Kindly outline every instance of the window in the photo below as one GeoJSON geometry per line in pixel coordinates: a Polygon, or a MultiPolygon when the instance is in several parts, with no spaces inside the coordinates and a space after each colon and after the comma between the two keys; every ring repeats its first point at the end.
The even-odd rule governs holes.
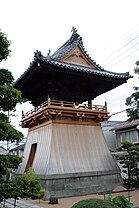
{"type": "Polygon", "coordinates": [[[128,141],[134,143],[138,143],[139,142],[138,139],[138,132],[136,130],[132,130],[132,131],[123,132],[119,132],[117,135],[117,139],[120,141],[117,143],[121,142],[119,143],[126,141],[128,141]]]}

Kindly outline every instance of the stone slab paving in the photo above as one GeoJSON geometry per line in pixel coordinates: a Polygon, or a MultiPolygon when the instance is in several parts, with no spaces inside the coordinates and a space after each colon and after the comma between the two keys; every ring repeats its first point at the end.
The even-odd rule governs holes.
{"type": "MultiPolygon", "coordinates": [[[[19,200],[17,200],[16,203],[16,207],[23,208],[41,208],[43,207],[33,204],[29,203],[25,201],[19,200]]],[[[5,206],[9,208],[13,208],[14,203],[14,199],[7,199],[5,202],[5,206]]],[[[4,202],[0,203],[3,204],[4,204],[4,202]]]]}

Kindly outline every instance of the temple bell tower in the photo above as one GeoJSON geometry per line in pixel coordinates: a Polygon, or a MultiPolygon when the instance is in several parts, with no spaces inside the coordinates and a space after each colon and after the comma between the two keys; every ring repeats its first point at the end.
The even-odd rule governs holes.
{"type": "Polygon", "coordinates": [[[50,55],[50,53],[45,57],[38,51],[35,52],[33,61],[28,68],[14,84],[16,88],[22,91],[23,96],[27,98],[34,105],[34,109],[22,114],[22,128],[28,128],[28,134],[27,141],[25,146],[23,162],[18,169],[17,174],[22,174],[32,167],[36,174],[41,177],[41,182],[49,195],[53,195],[60,197],[80,195],[100,192],[114,189],[120,182],[120,171],[111,154],[106,144],[102,131],[100,123],[107,120],[109,116],[106,102],[103,106],[99,105],[93,105],[92,101],[95,97],[115,88],[124,83],[131,77],[128,73],[114,73],[103,69],[92,60],[85,50],[82,38],[73,27],[71,38],[57,50],[54,54],[50,55]]]}

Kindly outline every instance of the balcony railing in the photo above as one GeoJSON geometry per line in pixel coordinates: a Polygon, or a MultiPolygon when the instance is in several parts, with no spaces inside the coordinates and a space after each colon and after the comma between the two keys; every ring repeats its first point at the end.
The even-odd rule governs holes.
{"type": "Polygon", "coordinates": [[[82,104],[75,102],[71,102],[55,100],[51,100],[49,97],[48,100],[45,102],[44,102],[38,106],[34,108],[26,113],[25,114],[22,110],[22,119],[25,119],[36,114],[37,113],[38,113],[47,109],[53,108],[54,109],[58,109],[79,110],[77,109],[82,110],[91,111],[108,113],[107,110],[107,105],[106,101],[104,106],[100,105],[94,105],[82,104]]]}

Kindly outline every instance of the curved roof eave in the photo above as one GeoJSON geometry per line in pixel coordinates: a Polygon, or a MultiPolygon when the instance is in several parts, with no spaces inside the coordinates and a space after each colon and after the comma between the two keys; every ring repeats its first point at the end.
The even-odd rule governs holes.
{"type": "Polygon", "coordinates": [[[68,63],[55,60],[50,57],[45,57],[39,53],[37,53],[36,56],[37,59],[44,62],[44,63],[48,63],[54,66],[60,67],[64,69],[73,70],[71,71],[76,71],[89,74],[93,74],[98,76],[109,77],[119,79],[126,79],[126,80],[130,78],[132,78],[132,77],[129,73],[129,72],[122,73],[118,73],[105,70],[99,70],[84,66],[83,66],[76,64],[68,63]]]}
{"type": "Polygon", "coordinates": [[[69,40],[64,43],[55,53],[51,55],[49,54],[45,57],[42,55],[40,51],[38,51],[34,52],[34,59],[30,64],[28,68],[17,80],[14,84],[14,86],[17,86],[19,82],[22,82],[26,77],[28,75],[37,67],[39,67],[40,62],[42,62],[46,64],[57,67],[58,69],[67,70],[70,72],[77,72],[87,74],[91,76],[92,75],[97,75],[95,76],[110,78],[114,79],[125,80],[122,82],[124,82],[130,78],[132,78],[132,76],[128,73],[130,72],[122,73],[117,73],[105,70],[95,62],[91,58],[87,53],[85,50],[83,43],[82,38],[77,32],[76,28],[73,28],[73,32],[69,40]],[[94,68],[80,65],[76,63],[72,63],[60,61],[60,59],[66,56],[72,52],[77,46],[77,45],[80,46],[81,49],[84,54],[90,62],[91,63],[96,67],[94,68]]]}
{"type": "Polygon", "coordinates": [[[132,77],[129,73],[130,72],[122,73],[117,73],[109,71],[103,70],[102,71],[88,67],[75,64],[62,62],[53,60],[49,60],[45,59],[43,61],[47,63],[51,64],[55,66],[60,67],[66,70],[66,69],[68,70],[80,72],[88,74],[92,74],[103,77],[107,77],[119,79],[128,79],[132,77]]]}
{"type": "Polygon", "coordinates": [[[122,73],[117,73],[109,71],[103,70],[99,70],[88,67],[75,64],[70,63],[62,62],[52,59],[50,58],[52,57],[45,57],[41,54],[42,53],[37,51],[35,54],[35,58],[34,58],[33,62],[30,63],[30,65],[26,71],[18,78],[14,84],[15,87],[16,85],[16,84],[25,78],[25,76],[29,74],[37,65],[38,68],[42,61],[45,64],[50,64],[48,65],[54,66],[66,71],[67,69],[70,72],[77,72],[90,75],[96,75],[96,76],[109,78],[123,80],[127,80],[133,77],[128,73],[130,72],[122,73]]]}

